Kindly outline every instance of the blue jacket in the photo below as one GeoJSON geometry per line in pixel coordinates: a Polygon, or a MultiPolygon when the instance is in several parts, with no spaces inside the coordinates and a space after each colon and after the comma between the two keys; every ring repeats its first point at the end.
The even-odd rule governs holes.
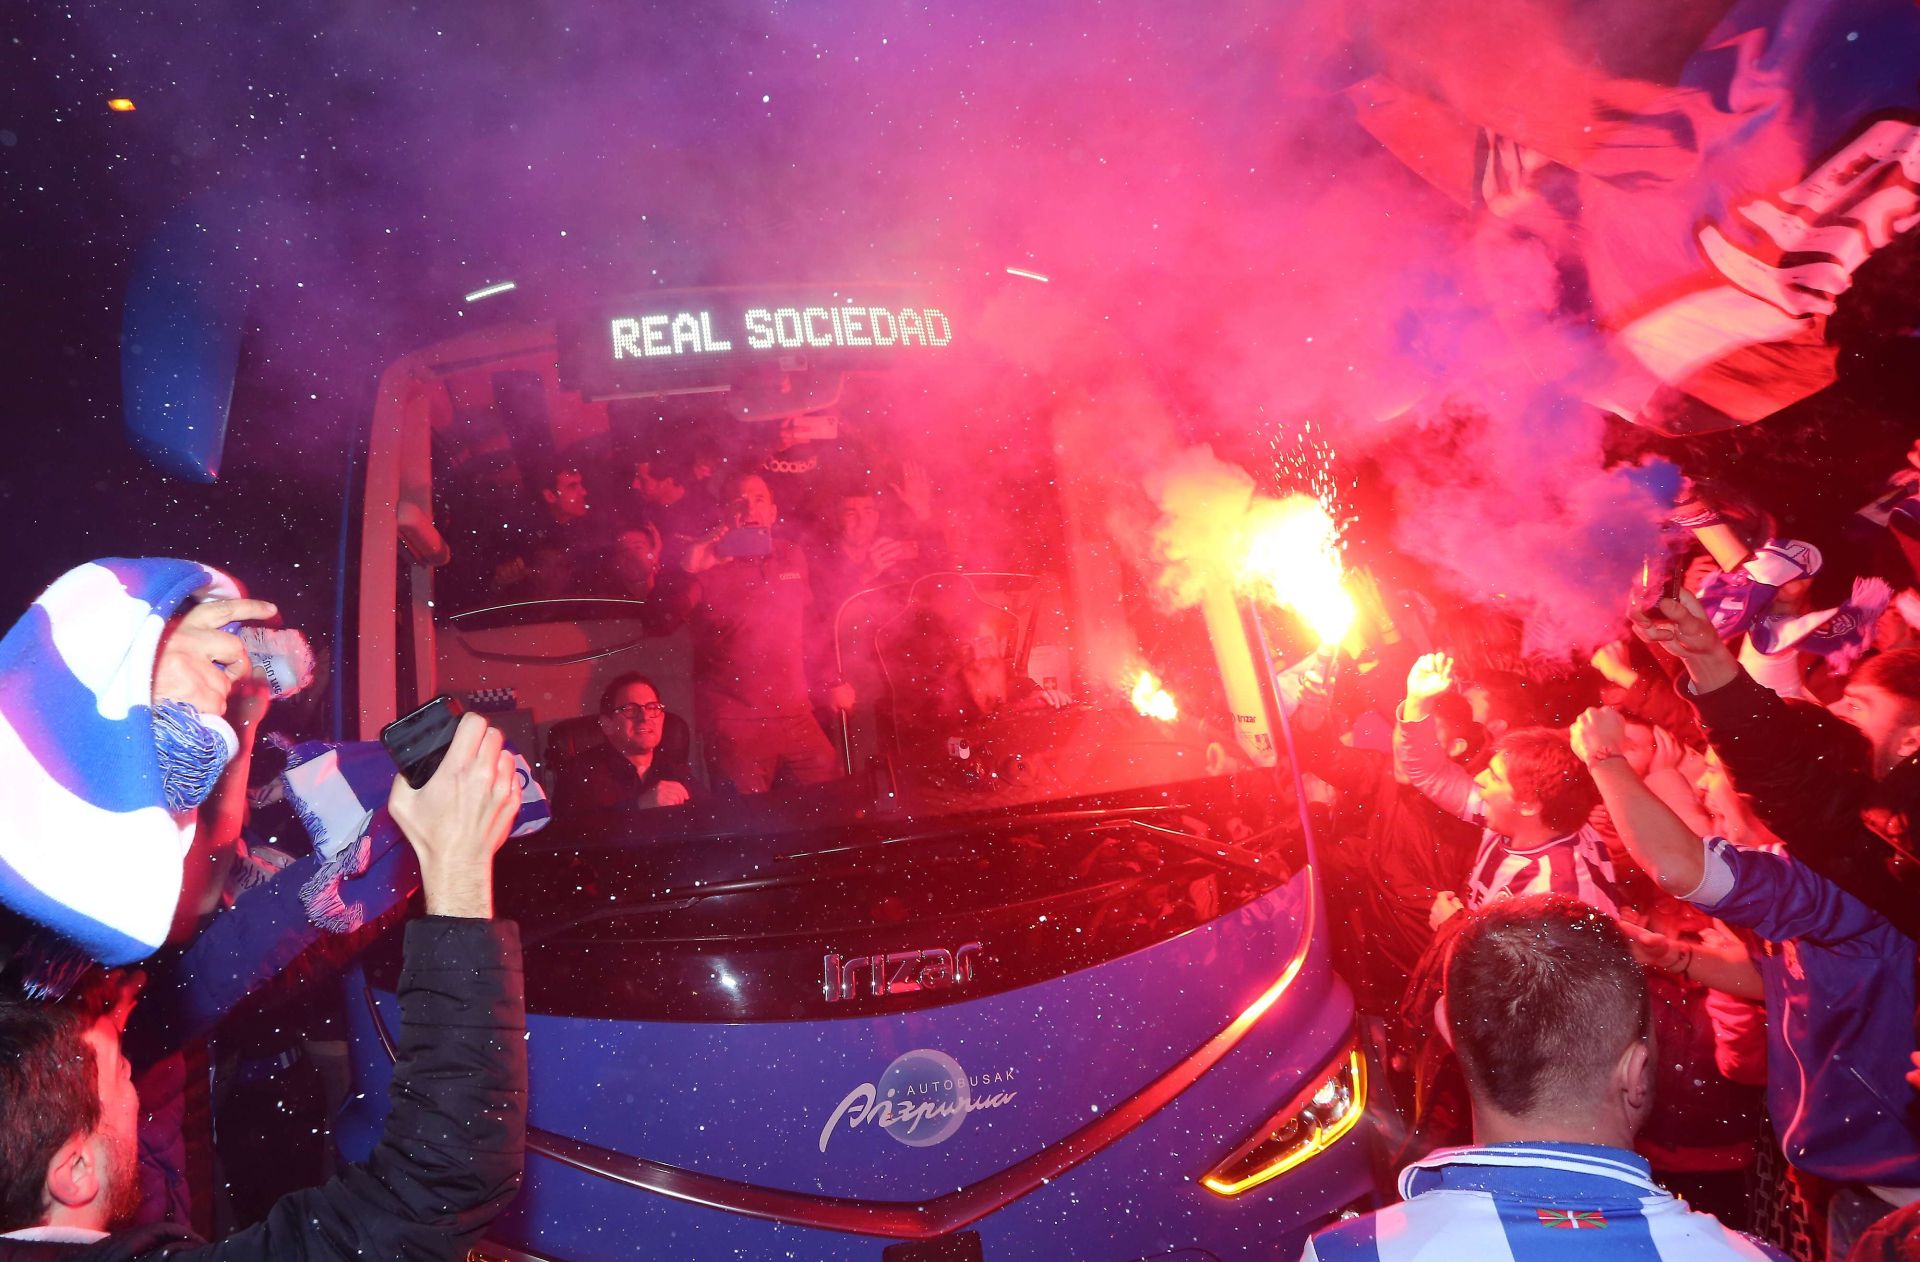
{"type": "Polygon", "coordinates": [[[1870,907],[1791,857],[1735,846],[1720,837],[1707,840],[1706,873],[1689,901],[1730,924],[1745,927],[1767,941],[1760,960],[1769,1022],[1768,1110],[1787,1157],[1794,1166],[1830,1180],[1920,1188],[1920,1096],[1904,1080],[1913,1046],[1915,944],[1870,907]]]}

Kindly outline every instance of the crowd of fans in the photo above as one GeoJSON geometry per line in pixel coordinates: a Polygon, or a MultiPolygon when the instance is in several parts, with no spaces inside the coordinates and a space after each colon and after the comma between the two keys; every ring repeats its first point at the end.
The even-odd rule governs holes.
{"type": "MultiPolygon", "coordinates": [[[[492,919],[492,855],[507,838],[542,826],[549,808],[529,766],[479,714],[466,714],[438,771],[414,789],[377,743],[279,745],[268,776],[250,774],[268,707],[312,683],[315,659],[299,633],[260,625],[278,615],[226,576],[192,562],[102,560],[62,576],[0,642],[0,768],[16,786],[0,891],[0,1259],[460,1257],[518,1188],[525,1118],[524,1004],[516,929],[492,919]],[[334,1168],[319,1122],[325,1069],[307,1062],[341,967],[405,914],[417,891],[427,914],[407,926],[393,1110],[367,1164],[334,1168]],[[211,1117],[240,1121],[223,1139],[216,1195],[211,1117]],[[124,880],[101,878],[101,853],[125,858],[124,880]],[[280,830],[311,837],[312,854],[280,841],[280,830]],[[93,831],[94,848],[68,844],[76,829],[93,831]],[[193,1236],[239,1225],[210,1247],[193,1236]]],[[[704,776],[684,717],[670,714],[653,679],[621,674],[599,696],[591,736],[554,770],[563,809],[678,807],[705,792],[743,794],[837,777],[842,758],[824,729],[856,699],[832,646],[832,619],[858,592],[889,591],[888,619],[944,645],[933,679],[982,711],[1007,699],[965,683],[985,673],[975,654],[1007,655],[1012,641],[974,634],[1005,612],[938,586],[919,610],[905,590],[965,549],[960,521],[935,521],[927,476],[914,464],[880,464],[817,417],[781,424],[775,450],[722,450],[694,435],[626,463],[609,486],[604,462],[550,460],[528,481],[509,461],[486,462],[462,487],[455,538],[436,545],[452,602],[469,607],[602,598],[637,606],[651,632],[688,631],[704,776]]]]}
{"type": "Polygon", "coordinates": [[[1920,594],[1905,555],[1914,478],[1895,477],[1877,515],[1848,523],[1846,554],[1880,573],[1839,573],[1814,544],[1784,537],[1763,509],[1727,491],[1688,490],[1670,522],[1671,555],[1650,562],[1643,590],[1624,601],[1620,635],[1579,667],[1522,659],[1516,622],[1457,620],[1476,633],[1410,662],[1388,749],[1368,729],[1366,700],[1328,687],[1322,658],[1285,680],[1303,767],[1326,814],[1320,852],[1341,952],[1379,1058],[1406,1203],[1321,1236],[1308,1256],[1445,1257],[1555,1249],[1550,1232],[1624,1228],[1661,1258],[1757,1256],[1746,1231],[1807,1262],[1915,1256],[1920,1247],[1920,1080],[1915,1001],[1920,872],[1909,846],[1909,816],[1920,803],[1920,594]],[[1670,1192],[1697,1211],[1683,1224],[1670,1192]]]}

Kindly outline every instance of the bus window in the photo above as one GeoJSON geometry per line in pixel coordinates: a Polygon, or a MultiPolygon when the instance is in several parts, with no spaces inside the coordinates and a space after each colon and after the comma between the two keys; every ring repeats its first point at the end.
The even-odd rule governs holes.
{"type": "MultiPolygon", "coordinates": [[[[402,639],[424,649],[396,709],[439,691],[475,697],[549,775],[614,738],[600,705],[611,682],[637,673],[664,704],[689,802],[584,805],[556,792],[556,825],[503,862],[527,868],[509,885],[541,894],[514,913],[567,939],[631,933],[606,911],[660,885],[662,863],[720,885],[748,878],[775,851],[817,852],[821,834],[871,836],[858,881],[824,858],[733,906],[743,935],[781,922],[840,924],[916,864],[1010,865],[1070,905],[1085,880],[1106,890],[1074,914],[1137,927],[1093,874],[1136,871],[1140,890],[1187,909],[1155,924],[1201,921],[1267,891],[1301,856],[1296,814],[1275,796],[1272,744],[1248,740],[1245,697],[1226,703],[1217,619],[1162,607],[1149,560],[1117,545],[1097,483],[1057,464],[1049,415],[1009,412],[1007,398],[956,399],[910,371],[874,371],[869,361],[785,358],[793,409],[777,411],[762,363],[715,360],[641,380],[630,364],[585,368],[565,322],[468,336],[412,356],[389,425],[400,494],[426,500],[446,555],[395,585],[402,639]],[[758,783],[742,777],[742,739],[795,741],[758,783]],[[792,905],[831,868],[845,900],[792,905]],[[675,393],[601,398],[591,392],[671,388],[675,393]],[[925,852],[892,841],[930,828],[925,852]]],[[[723,341],[735,318],[704,311],[686,356],[723,341]]],[[[648,897],[634,907],[690,930],[722,904],[663,911],[648,897]]],[[[386,482],[370,467],[369,514],[386,482]]],[[[1135,940],[1101,935],[1095,954],[1135,940]]]]}

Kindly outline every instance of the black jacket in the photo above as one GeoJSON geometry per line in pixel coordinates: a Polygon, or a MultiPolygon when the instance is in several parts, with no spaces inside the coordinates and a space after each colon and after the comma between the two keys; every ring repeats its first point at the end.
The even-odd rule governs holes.
{"type": "Polygon", "coordinates": [[[251,1262],[291,1262],[461,1258],[518,1190],[523,1165],[527,1085],[524,1002],[518,927],[511,922],[427,916],[406,925],[405,963],[398,990],[402,1014],[390,1113],[381,1138],[365,1166],[350,1166],[328,1184],[283,1196],[260,1223],[214,1244],[200,1242],[179,1228],[165,1226],[120,1232],[92,1245],[0,1241],[0,1262],[251,1262]]]}
{"type": "Polygon", "coordinates": [[[557,767],[554,801],[555,812],[569,817],[583,812],[638,805],[640,796],[664,780],[680,783],[692,795],[697,787],[685,752],[675,755],[664,740],[644,776],[636,772],[631,763],[606,743],[595,745],[557,767]]]}
{"type": "Polygon", "coordinates": [[[1756,812],[1799,862],[1875,909],[1909,937],[1920,938],[1920,866],[1908,849],[1908,820],[1920,828],[1920,755],[1900,765],[1882,781],[1873,780],[1869,743],[1855,728],[1812,704],[1786,701],[1742,672],[1731,683],[1690,699],[1710,742],[1728,769],[1735,788],[1751,799],[1756,812]]]}
{"type": "Polygon", "coordinates": [[[1326,843],[1318,849],[1328,887],[1328,903],[1348,913],[1334,918],[1331,928],[1362,1011],[1374,1014],[1393,1014],[1406,992],[1409,979],[1435,934],[1428,923],[1431,904],[1439,890],[1464,891],[1481,838],[1480,829],[1444,812],[1416,790],[1397,781],[1391,755],[1297,732],[1303,767],[1341,793],[1326,843]]]}

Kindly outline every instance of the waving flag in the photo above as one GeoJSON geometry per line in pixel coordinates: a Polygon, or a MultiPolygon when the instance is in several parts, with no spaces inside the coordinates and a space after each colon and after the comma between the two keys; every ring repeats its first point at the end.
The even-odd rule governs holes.
{"type": "Polygon", "coordinates": [[[1834,381],[1837,354],[1827,330],[1863,263],[1920,224],[1920,7],[1907,0],[1747,0],[1719,11],[1715,4],[1604,6],[1610,25],[1582,28],[1589,16],[1565,0],[1491,0],[1483,4],[1441,4],[1415,14],[1400,0],[1355,0],[1381,32],[1383,71],[1350,91],[1362,124],[1430,181],[1482,214],[1543,241],[1559,262],[1569,304],[1605,332],[1611,370],[1589,398],[1625,417],[1673,432],[1726,428],[1760,419],[1834,381]],[[1421,49],[1416,42],[1429,31],[1444,47],[1421,49]]]}

